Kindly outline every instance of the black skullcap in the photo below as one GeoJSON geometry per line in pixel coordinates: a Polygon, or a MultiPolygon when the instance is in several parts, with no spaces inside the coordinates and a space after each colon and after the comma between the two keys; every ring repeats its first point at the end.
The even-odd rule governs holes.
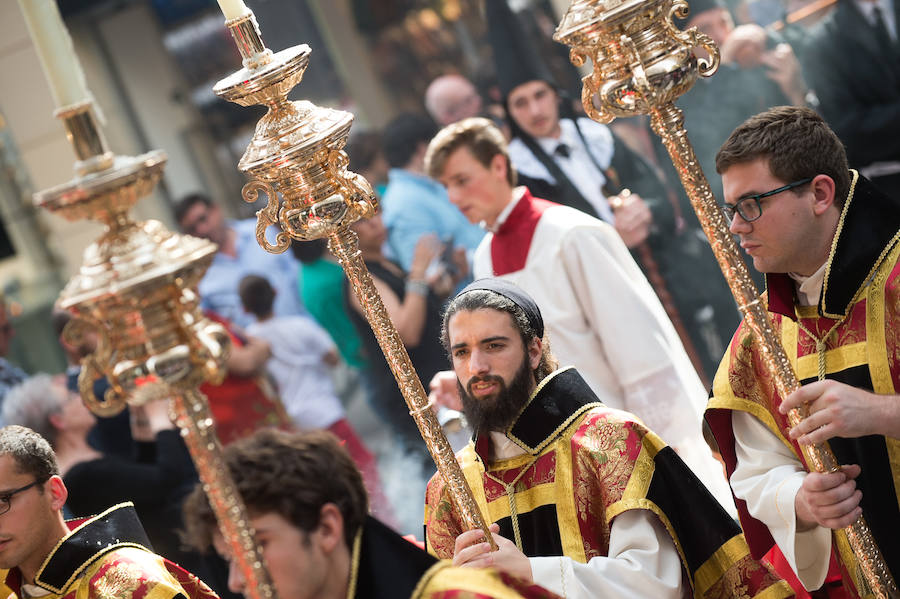
{"type": "Polygon", "coordinates": [[[520,287],[506,280],[497,278],[483,278],[474,281],[465,287],[456,297],[472,291],[482,290],[491,291],[508,299],[522,309],[530,325],[536,332],[537,337],[543,338],[544,330],[544,323],[539,308],[532,298],[520,287]]]}

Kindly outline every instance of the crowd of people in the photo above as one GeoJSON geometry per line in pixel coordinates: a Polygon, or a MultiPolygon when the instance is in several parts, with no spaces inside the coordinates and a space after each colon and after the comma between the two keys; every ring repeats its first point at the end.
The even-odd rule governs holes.
{"type": "MultiPolygon", "coordinates": [[[[351,166],[375,187],[381,212],[351,225],[377,289],[446,432],[464,431],[456,456],[496,545],[466,524],[429,455],[353,290],[323,241],[294,242],[289,253],[269,254],[256,243],[256,219],[228,220],[214,199],[194,193],[178,202],[174,214],[182,233],[208,239],[219,247],[199,287],[205,316],[223,324],[233,341],[223,383],[204,383],[229,472],[246,504],[275,588],[282,599],[357,597],[867,597],[873,591],[843,529],[864,515],[887,568],[886,586],[900,577],[900,395],[900,339],[893,313],[900,305],[900,51],[897,0],[842,0],[810,31],[740,22],[720,0],[695,0],[679,28],[697,27],[720,46],[723,65],[678,101],[700,163],[765,294],[768,315],[802,386],[785,397],[767,369],[766,348],[741,318],[666,151],[641,119],[607,125],[591,121],[552,76],[505,1],[488,0],[484,10],[497,76],[487,90],[455,72],[435,78],[422,101],[425,112],[399,114],[381,131],[355,134],[346,148],[351,166]],[[348,414],[348,404],[361,401],[389,439],[390,453],[375,447],[348,414]],[[814,473],[802,447],[828,441],[842,468],[814,473]],[[392,488],[397,469],[412,487],[392,488]],[[799,425],[786,414],[796,407],[805,414],[799,425]]],[[[0,561],[9,591],[24,597],[103,596],[229,597],[246,592],[246,580],[222,535],[164,399],[128,408],[116,417],[95,417],[83,404],[78,383],[80,361],[96,349],[96,339],[64,336],[68,313],[53,317],[69,366],[65,376],[27,375],[4,358],[13,327],[0,303],[0,561]]],[[[92,390],[100,398],[107,388],[99,379],[92,390]]]]}

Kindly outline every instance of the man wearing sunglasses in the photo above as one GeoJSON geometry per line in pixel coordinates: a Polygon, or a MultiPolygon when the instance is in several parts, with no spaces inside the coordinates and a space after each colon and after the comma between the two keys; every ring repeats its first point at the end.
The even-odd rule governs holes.
{"type": "Polygon", "coordinates": [[[763,364],[761,346],[742,322],[717,373],[706,415],[726,464],[745,534],[755,557],[776,548],[773,559],[791,567],[806,590],[822,589],[823,596],[866,596],[855,557],[848,549],[843,529],[863,513],[895,580],[900,580],[900,536],[896,535],[900,484],[900,285],[900,199],[888,197],[855,171],[850,171],[842,143],[814,111],[799,107],[776,107],[749,119],[734,131],[716,156],[717,171],[722,174],[726,217],[757,270],[765,274],[769,316],[803,387],[784,398],[779,394],[763,364]],[[828,441],[842,466],[841,471],[809,474],[800,446],[828,441]],[[789,425],[786,411],[800,406],[809,413],[797,427],[789,425]]]}
{"type": "Polygon", "coordinates": [[[92,518],[65,522],[61,511],[68,494],[59,472],[55,456],[47,441],[33,430],[21,426],[0,427],[0,568],[7,570],[5,585],[21,599],[41,598],[112,597],[127,599],[134,597],[152,597],[158,599],[217,599],[217,595],[192,574],[148,550],[149,544],[131,503],[117,505],[92,518]]]}

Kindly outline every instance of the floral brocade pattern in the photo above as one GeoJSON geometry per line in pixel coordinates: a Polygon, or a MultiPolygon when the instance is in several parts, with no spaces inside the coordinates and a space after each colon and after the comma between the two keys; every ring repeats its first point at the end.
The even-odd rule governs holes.
{"type": "MultiPolygon", "coordinates": [[[[552,485],[552,493],[558,506],[567,501],[574,501],[574,521],[558,523],[563,534],[580,534],[585,555],[569,555],[578,561],[608,554],[610,526],[606,513],[607,508],[622,498],[633,472],[636,459],[640,453],[645,430],[641,425],[622,419],[624,413],[604,408],[595,408],[583,415],[546,448],[538,460],[529,466],[523,460],[513,460],[514,467],[504,469],[504,460],[490,470],[491,476],[510,483],[525,467],[529,469],[516,484],[516,493],[526,492],[542,485],[552,485]],[[564,466],[571,474],[572,481],[560,480],[557,475],[564,466]],[[559,459],[569,463],[560,464],[559,459]]],[[[429,551],[443,559],[452,559],[455,539],[464,530],[440,476],[435,476],[429,483],[426,493],[426,534],[429,551]]],[[[504,486],[485,476],[480,461],[466,461],[465,469],[478,468],[487,503],[501,502],[505,506],[508,502],[504,486]]]]}
{"type": "Polygon", "coordinates": [[[890,368],[891,379],[895,390],[900,390],[900,369],[898,365],[900,361],[900,327],[894,326],[900,313],[900,262],[894,266],[887,279],[884,292],[885,318],[883,323],[885,335],[887,357],[890,368]]]}
{"type": "Polygon", "coordinates": [[[634,470],[634,464],[640,452],[641,439],[634,429],[634,423],[608,420],[608,414],[591,411],[572,437],[574,503],[586,559],[607,555],[609,547],[610,523],[606,515],[607,508],[621,498],[634,470]]]}
{"type": "Polygon", "coordinates": [[[83,575],[75,580],[62,595],[47,594],[46,599],[61,597],[68,599],[171,599],[178,596],[190,599],[218,599],[217,594],[195,576],[159,556],[139,548],[127,547],[109,552],[88,568],[83,575]]]}
{"type": "MultiPolygon", "coordinates": [[[[751,330],[742,321],[729,347],[729,355],[731,367],[728,372],[729,382],[735,396],[759,404],[768,410],[771,409],[771,401],[776,392],[774,378],[766,369],[759,354],[758,345],[754,340],[754,336],[751,330]]],[[[773,327],[780,335],[780,317],[775,316],[772,321],[773,327]]]]}
{"type": "MultiPolygon", "coordinates": [[[[866,300],[862,299],[855,304],[847,317],[836,330],[830,334],[825,343],[826,351],[866,341],[866,300]]],[[[802,324],[820,338],[827,334],[837,321],[823,317],[801,318],[802,324]]],[[[816,340],[811,338],[806,332],[801,329],[798,335],[798,357],[817,354],[816,340]]]]}
{"type": "Polygon", "coordinates": [[[116,560],[105,563],[92,578],[88,594],[89,599],[118,599],[129,596],[133,599],[139,599],[146,594],[147,589],[142,588],[140,593],[135,592],[140,588],[146,586],[147,582],[142,568],[136,564],[125,561],[116,560]]]}
{"type": "Polygon", "coordinates": [[[763,590],[779,584],[781,591],[788,591],[786,584],[765,566],[748,555],[746,555],[727,570],[723,574],[702,596],[707,599],[751,599],[763,590]]]}
{"type": "MultiPolygon", "coordinates": [[[[541,485],[554,483],[556,474],[556,454],[553,450],[541,456],[531,467],[526,464],[508,469],[489,469],[492,475],[508,484],[522,474],[522,478],[516,482],[515,489],[516,493],[541,485]],[[528,468],[527,472],[521,473],[523,468],[528,468]]],[[[483,474],[483,481],[486,501],[489,503],[499,499],[506,499],[506,488],[483,474]]]]}

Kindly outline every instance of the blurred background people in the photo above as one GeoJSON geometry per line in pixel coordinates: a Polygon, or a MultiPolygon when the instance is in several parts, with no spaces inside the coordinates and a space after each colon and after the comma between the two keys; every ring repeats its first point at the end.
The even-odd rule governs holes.
{"type": "Polygon", "coordinates": [[[476,225],[471,224],[449,202],[442,186],[428,177],[424,170],[424,154],[428,143],[437,131],[437,127],[427,116],[407,113],[394,118],[385,128],[382,136],[384,154],[391,167],[388,177],[388,183],[382,199],[382,217],[388,233],[387,242],[393,258],[406,270],[411,270],[416,245],[423,235],[434,234],[444,243],[461,247],[468,251],[473,251],[485,233],[476,225]]]}
{"type": "Polygon", "coordinates": [[[256,237],[256,218],[241,220],[226,220],[220,206],[203,194],[190,194],[179,201],[174,210],[176,219],[182,232],[212,241],[218,245],[218,251],[200,283],[199,288],[203,307],[216,313],[236,325],[245,326],[250,322],[250,316],[243,311],[238,293],[238,283],[246,274],[258,274],[268,276],[279,291],[275,312],[280,315],[299,314],[305,312],[296,287],[300,264],[290,253],[274,254],[265,251],[259,244],[256,237]]]}

